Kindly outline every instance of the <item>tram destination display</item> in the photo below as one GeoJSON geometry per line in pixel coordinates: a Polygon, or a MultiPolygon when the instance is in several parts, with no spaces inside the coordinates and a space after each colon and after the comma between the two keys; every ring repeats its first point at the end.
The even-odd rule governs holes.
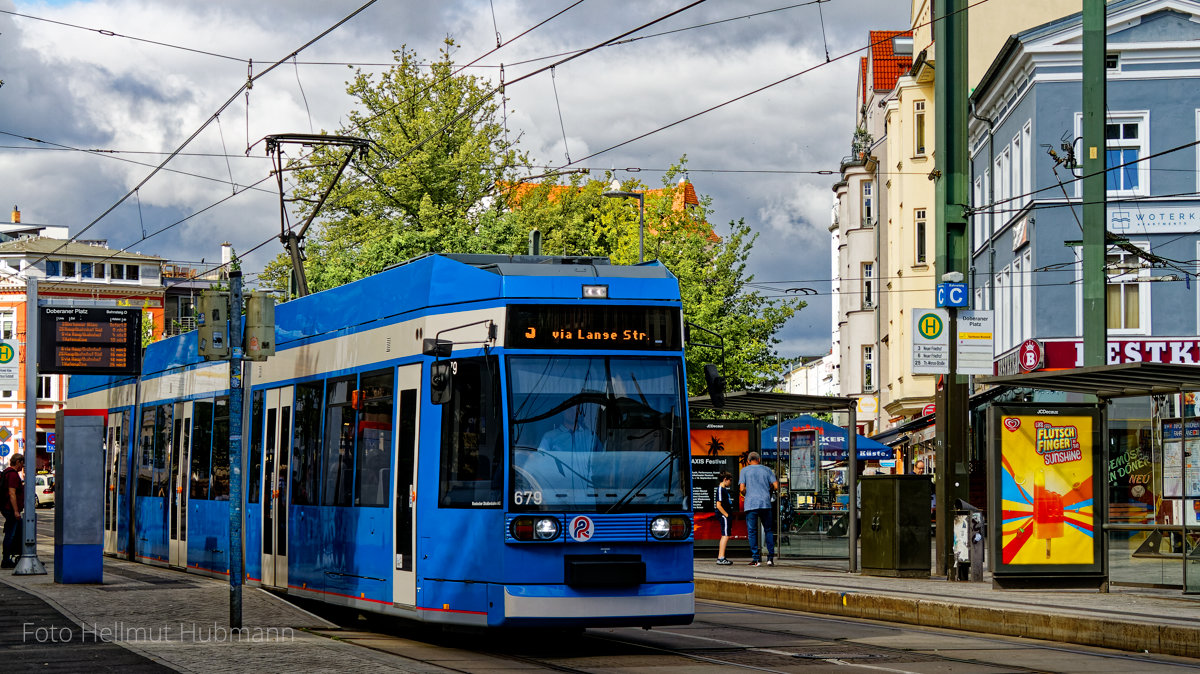
{"type": "Polygon", "coordinates": [[[141,309],[132,307],[84,307],[44,306],[39,308],[39,349],[38,368],[40,373],[118,375],[135,375],[141,372],[141,309]]]}
{"type": "Polygon", "coordinates": [[[647,350],[678,350],[682,348],[680,313],[678,308],[607,305],[515,305],[508,308],[506,346],[516,348],[647,350]]]}

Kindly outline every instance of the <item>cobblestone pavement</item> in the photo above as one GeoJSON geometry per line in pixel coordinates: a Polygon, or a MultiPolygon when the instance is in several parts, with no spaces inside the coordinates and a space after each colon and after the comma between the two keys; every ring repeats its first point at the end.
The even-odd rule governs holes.
{"type": "Polygon", "coordinates": [[[229,630],[229,582],[105,557],[103,584],[60,585],[53,582],[53,567],[44,552],[40,557],[50,573],[43,576],[14,576],[7,570],[0,574],[0,594],[5,606],[16,604],[15,610],[0,609],[0,648],[10,653],[22,650],[20,671],[159,671],[249,673],[284,671],[324,672],[447,671],[417,661],[356,646],[304,631],[334,627],[331,623],[258,588],[243,588],[243,630],[229,630]]]}

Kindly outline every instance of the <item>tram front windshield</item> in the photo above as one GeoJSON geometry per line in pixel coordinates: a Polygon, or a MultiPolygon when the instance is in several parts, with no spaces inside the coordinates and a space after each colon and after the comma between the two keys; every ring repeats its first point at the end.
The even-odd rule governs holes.
{"type": "Polygon", "coordinates": [[[514,356],[509,358],[510,464],[510,502],[512,510],[610,513],[690,509],[687,489],[689,464],[684,450],[683,389],[680,360],[667,358],[514,356]]]}

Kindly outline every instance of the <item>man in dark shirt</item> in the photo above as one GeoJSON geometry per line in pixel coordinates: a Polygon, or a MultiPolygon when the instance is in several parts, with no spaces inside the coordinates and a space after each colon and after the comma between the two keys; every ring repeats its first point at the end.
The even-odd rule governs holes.
{"type": "Polygon", "coordinates": [[[24,483],[19,474],[25,463],[23,454],[14,454],[10,460],[9,465],[0,475],[0,513],[4,518],[3,530],[4,534],[2,553],[0,560],[0,568],[14,568],[21,552],[22,542],[22,521],[21,516],[24,505],[24,483]]]}

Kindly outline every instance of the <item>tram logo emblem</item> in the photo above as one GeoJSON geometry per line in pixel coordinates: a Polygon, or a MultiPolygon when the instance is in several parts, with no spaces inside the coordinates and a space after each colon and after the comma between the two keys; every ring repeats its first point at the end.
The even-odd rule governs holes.
{"type": "Polygon", "coordinates": [[[594,535],[595,531],[593,522],[589,517],[583,516],[577,516],[571,520],[569,531],[571,538],[579,542],[586,542],[594,535]]]}

